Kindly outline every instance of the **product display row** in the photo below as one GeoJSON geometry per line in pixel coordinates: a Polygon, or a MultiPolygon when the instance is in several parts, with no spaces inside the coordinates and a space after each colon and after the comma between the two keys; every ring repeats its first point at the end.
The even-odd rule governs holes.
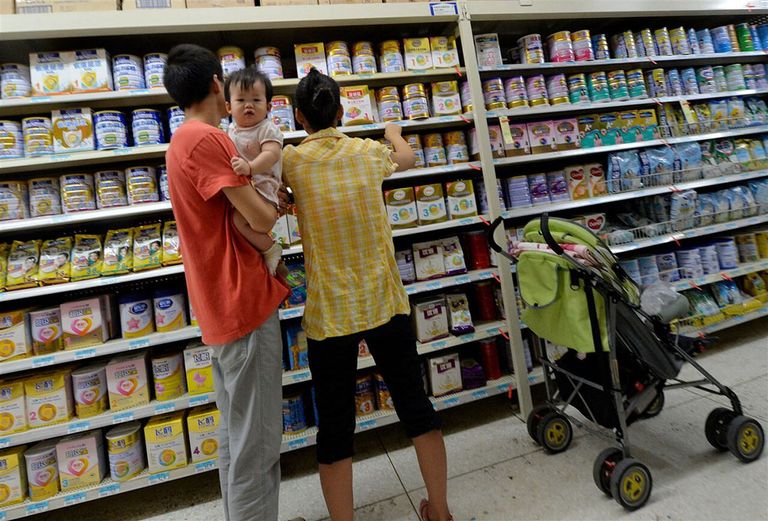
{"type": "Polygon", "coordinates": [[[134,478],[146,470],[150,473],[159,473],[218,458],[218,432],[220,414],[214,405],[152,417],[146,423],[130,422],[104,431],[100,429],[61,438],[47,440],[30,447],[20,446],[5,450],[0,455],[3,472],[0,482],[5,490],[0,506],[12,505],[29,497],[33,501],[42,501],[58,494],[100,484],[107,478],[115,482],[121,482],[134,478]]]}
{"type": "Polygon", "coordinates": [[[757,273],[751,273],[733,280],[724,280],[716,282],[702,289],[693,289],[683,292],[689,302],[689,318],[680,320],[680,325],[691,327],[702,327],[726,320],[731,317],[744,315],[753,311],[764,309],[768,300],[768,270],[757,273]]]}
{"type": "Polygon", "coordinates": [[[653,30],[645,29],[635,32],[628,30],[609,37],[605,34],[593,34],[587,29],[572,31],[560,31],[543,38],[541,34],[530,34],[520,37],[510,47],[509,42],[504,42],[506,52],[502,53],[501,41],[497,33],[480,34],[474,36],[478,62],[481,68],[490,69],[499,67],[506,63],[532,64],[553,63],[646,57],[761,51],[768,48],[768,24],[753,25],[748,23],[741,23],[696,30],[692,28],[676,27],[670,30],[664,27],[653,30]]]}

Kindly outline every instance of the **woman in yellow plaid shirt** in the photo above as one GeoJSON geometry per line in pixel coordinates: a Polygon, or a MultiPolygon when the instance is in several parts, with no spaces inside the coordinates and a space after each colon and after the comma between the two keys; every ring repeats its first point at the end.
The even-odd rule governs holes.
{"type": "Polygon", "coordinates": [[[352,465],[358,345],[364,338],[389,391],[397,413],[415,447],[429,499],[421,502],[420,513],[424,521],[451,521],[446,497],[447,479],[446,454],[438,417],[424,390],[416,345],[409,318],[409,302],[396,265],[391,231],[381,193],[382,180],[394,172],[411,168],[415,160],[413,152],[401,135],[401,127],[391,124],[386,127],[385,136],[393,145],[394,152],[374,140],[347,137],[335,128],[342,115],[338,85],[334,80],[313,70],[298,85],[295,96],[296,118],[310,136],[299,145],[284,148],[283,177],[295,194],[307,275],[307,299],[304,316],[304,328],[307,334],[310,367],[315,388],[318,417],[317,455],[322,488],[332,521],[351,521],[353,517],[352,465]]]}

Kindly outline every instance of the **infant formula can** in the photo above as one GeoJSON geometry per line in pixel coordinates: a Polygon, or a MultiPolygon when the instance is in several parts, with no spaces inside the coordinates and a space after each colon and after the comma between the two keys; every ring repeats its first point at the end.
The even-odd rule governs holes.
{"type": "Polygon", "coordinates": [[[642,56],[648,56],[652,57],[658,55],[653,34],[650,29],[644,29],[635,35],[635,42],[638,49],[638,54],[642,56]]]}
{"type": "Polygon", "coordinates": [[[698,55],[702,53],[697,35],[696,30],[691,27],[687,32],[687,37],[690,50],[692,55],[698,55]]]}
{"type": "Polygon", "coordinates": [[[426,166],[425,158],[424,153],[421,142],[420,136],[416,134],[411,134],[409,135],[404,135],[403,137],[406,141],[414,152],[416,157],[415,164],[415,168],[422,168],[426,166]]]}
{"type": "Polygon", "coordinates": [[[72,382],[76,413],[78,417],[82,419],[100,414],[108,409],[108,398],[106,374],[106,364],[102,363],[87,366],[76,370],[72,372],[72,382]]]}
{"type": "Polygon", "coordinates": [[[152,300],[148,297],[137,295],[122,295],[119,299],[119,311],[122,334],[123,338],[135,338],[145,336],[154,332],[153,307],[152,300]]]}
{"type": "Polygon", "coordinates": [[[647,71],[646,76],[650,96],[653,98],[668,96],[668,92],[665,71],[660,68],[647,71]]]}
{"type": "Polygon", "coordinates": [[[743,68],[741,64],[733,64],[725,67],[725,71],[727,87],[728,91],[744,90],[746,87],[743,68]]]}
{"type": "Polygon", "coordinates": [[[754,233],[738,234],[735,238],[740,262],[745,263],[756,262],[760,259],[758,252],[756,237],[754,233]]]}
{"type": "Polygon", "coordinates": [[[160,165],[157,170],[158,176],[158,181],[160,196],[160,201],[170,201],[170,196],[168,179],[168,175],[166,165],[160,165]]]}
{"type": "Polygon", "coordinates": [[[548,77],[546,81],[547,90],[550,102],[553,105],[557,105],[566,103],[570,103],[568,87],[565,76],[564,74],[559,74],[548,77]]]}
{"type": "Polygon", "coordinates": [[[136,146],[156,145],[164,143],[164,134],[160,111],[153,109],[137,109],[132,112],[132,129],[134,144],[136,146]]]}
{"type": "Polygon", "coordinates": [[[764,48],[757,29],[757,25],[750,25],[750,29],[753,42],[754,51],[763,51],[768,49],[764,48]]]}
{"type": "Polygon", "coordinates": [[[656,263],[658,267],[660,280],[666,282],[674,282],[680,280],[680,275],[675,254],[673,252],[656,255],[656,263]]]}
{"type": "Polygon", "coordinates": [[[386,73],[403,72],[405,69],[403,56],[401,50],[400,44],[398,40],[388,40],[382,42],[380,45],[380,68],[381,72],[386,73]]]}
{"type": "Polygon", "coordinates": [[[659,269],[657,264],[655,254],[638,258],[638,264],[640,269],[641,283],[642,286],[646,287],[660,282],[660,278],[659,269]]]}
{"type": "Polygon", "coordinates": [[[105,208],[128,205],[125,181],[125,172],[116,170],[114,171],[104,171],[96,172],[95,176],[95,180],[98,208],[105,208]]]}
{"type": "Polygon", "coordinates": [[[283,132],[291,132],[296,130],[294,118],[294,113],[290,98],[287,96],[282,96],[273,96],[272,103],[271,117],[274,124],[283,132]]]}
{"type": "Polygon", "coordinates": [[[719,264],[717,250],[716,246],[713,244],[702,246],[699,247],[699,253],[701,260],[704,275],[711,275],[719,272],[719,264]]]}
{"type": "Polygon", "coordinates": [[[605,60],[610,58],[609,46],[607,36],[604,34],[597,34],[592,36],[592,46],[595,58],[595,60],[605,60]]]}
{"type": "Polygon", "coordinates": [[[676,252],[677,260],[682,278],[697,278],[704,275],[701,263],[700,251],[696,248],[692,248],[690,249],[680,250],[676,252]]]}
{"type": "Polygon", "coordinates": [[[739,46],[740,52],[751,52],[756,50],[753,41],[751,28],[750,24],[746,23],[740,23],[735,26],[735,29],[739,46]]]}
{"type": "Polygon", "coordinates": [[[25,65],[14,63],[7,63],[0,66],[0,94],[3,99],[19,97],[26,97],[30,95],[31,88],[30,73],[29,67],[25,65]]]}
{"type": "Polygon", "coordinates": [[[517,42],[520,50],[520,62],[524,64],[538,64],[545,63],[545,56],[541,34],[531,34],[519,38],[517,42]]]}
{"type": "Polygon", "coordinates": [[[423,136],[424,149],[425,159],[428,167],[443,166],[447,164],[447,159],[442,137],[439,133],[435,133],[431,134],[427,134],[423,136]]]}
{"type": "Polygon", "coordinates": [[[492,78],[482,82],[485,104],[487,110],[495,110],[507,108],[507,102],[504,91],[504,86],[501,78],[492,78]]]}
{"type": "Polygon", "coordinates": [[[348,48],[345,42],[337,41],[339,42],[330,42],[327,46],[328,53],[327,60],[327,64],[329,75],[333,77],[338,76],[349,75],[353,74],[352,63],[348,48]]]}
{"type": "Polygon", "coordinates": [[[141,433],[141,422],[131,422],[116,427],[108,431],[106,435],[108,458],[111,478],[115,481],[124,481],[136,476],[145,470],[145,454],[144,445],[141,433]]]}
{"type": "Polygon", "coordinates": [[[631,259],[623,261],[619,261],[620,266],[622,267],[629,277],[639,285],[642,285],[642,280],[639,265],[638,259],[631,259]]]}
{"type": "Polygon", "coordinates": [[[763,50],[768,49],[768,24],[765,23],[757,26],[757,32],[760,42],[760,44],[763,50]]]}
{"type": "Polygon", "coordinates": [[[570,102],[574,104],[589,103],[590,101],[586,80],[586,77],[584,73],[571,74],[567,79],[570,102]]]}
{"type": "Polygon", "coordinates": [[[724,92],[728,91],[728,84],[726,75],[725,71],[725,67],[721,66],[712,66],[714,82],[716,87],[716,92],[724,92]]]}
{"type": "Polygon", "coordinates": [[[691,51],[686,32],[683,27],[677,27],[669,30],[669,37],[671,42],[672,52],[675,55],[687,55],[691,54],[691,51]]]}
{"type": "Polygon", "coordinates": [[[611,41],[614,58],[622,59],[631,58],[638,58],[637,51],[633,33],[630,31],[625,31],[611,37],[611,41]]]}
{"type": "Polygon", "coordinates": [[[648,97],[648,95],[642,69],[633,69],[626,72],[628,91],[630,99],[644,99],[648,97]]]}
{"type": "Polygon", "coordinates": [[[374,412],[375,408],[375,397],[371,375],[356,377],[356,390],[355,394],[356,410],[356,416],[362,416],[374,412]]]}
{"type": "Polygon", "coordinates": [[[158,332],[167,332],[181,329],[187,325],[186,299],[184,295],[181,291],[174,289],[167,289],[165,290],[159,290],[154,293],[154,310],[156,327],[158,332]]]}
{"type": "Polygon", "coordinates": [[[307,426],[303,395],[299,394],[295,394],[284,397],[282,402],[283,432],[287,434],[294,434],[306,430],[307,426]]]}
{"type": "Polygon", "coordinates": [[[165,356],[152,356],[152,367],[155,391],[155,396],[158,401],[165,401],[175,399],[181,397],[186,392],[185,381],[185,375],[182,351],[177,353],[165,356]]]}
{"type": "Polygon", "coordinates": [[[756,243],[759,257],[762,259],[768,259],[768,231],[760,231],[756,232],[755,231],[756,243]]]}
{"type": "Polygon", "coordinates": [[[504,90],[508,108],[512,109],[520,107],[528,107],[528,102],[527,93],[525,85],[525,81],[522,76],[514,76],[504,81],[504,90]]]}
{"type": "Polygon", "coordinates": [[[371,74],[376,73],[376,61],[372,42],[364,41],[353,43],[352,56],[353,74],[371,74]]]}
{"type": "Polygon", "coordinates": [[[666,79],[668,88],[668,92],[670,96],[681,96],[683,92],[682,80],[680,76],[680,72],[676,69],[669,69],[666,74],[666,79]]]}
{"type": "Polygon", "coordinates": [[[108,110],[93,113],[94,130],[97,150],[103,150],[121,148],[129,146],[127,129],[125,115],[119,111],[108,110]]]}
{"type": "Polygon", "coordinates": [[[587,88],[592,102],[606,102],[610,101],[610,94],[606,72],[602,71],[598,71],[589,74],[587,77],[587,88]]]}
{"type": "Polygon", "coordinates": [[[380,119],[384,122],[399,121],[403,119],[403,111],[398,91],[396,87],[384,87],[377,91],[378,106],[380,119]]]}
{"type": "Polygon", "coordinates": [[[221,63],[224,76],[226,77],[238,70],[244,69],[246,66],[243,50],[237,47],[231,46],[226,46],[219,49],[217,53],[221,63]]]}
{"type": "Polygon", "coordinates": [[[727,26],[720,26],[710,30],[714,52],[719,53],[733,52],[733,48],[727,26]]]}
{"type": "Polygon", "coordinates": [[[715,53],[714,46],[714,42],[712,38],[712,35],[709,29],[696,30],[696,34],[701,54],[711,54],[715,53]]]}
{"type": "Polygon", "coordinates": [[[25,153],[26,157],[35,157],[45,155],[53,154],[53,138],[51,122],[50,118],[44,117],[30,117],[22,119],[22,128],[23,132],[25,153]]]}
{"type": "Polygon", "coordinates": [[[763,89],[768,88],[768,80],[766,74],[766,69],[764,64],[752,64],[753,73],[754,75],[757,87],[763,89]]]}
{"type": "Polygon", "coordinates": [[[465,113],[469,113],[473,111],[473,107],[470,86],[467,80],[460,83],[460,97],[464,114],[465,113]]]}
{"type": "Polygon", "coordinates": [[[696,78],[700,93],[704,94],[715,93],[717,92],[717,87],[714,76],[714,71],[712,66],[705,66],[697,69],[696,74],[696,78]]]}
{"type": "Polygon", "coordinates": [[[615,70],[607,72],[608,89],[611,100],[620,101],[629,99],[629,94],[627,80],[626,76],[623,70],[615,70]]]}
{"type": "Polygon", "coordinates": [[[29,496],[32,501],[41,501],[54,496],[60,492],[59,478],[56,454],[56,440],[46,440],[32,447],[24,452],[24,456],[26,463],[26,470],[29,496]]]}
{"type": "Polygon", "coordinates": [[[24,153],[23,141],[24,142],[22,127],[18,122],[5,120],[0,120],[0,159],[17,158],[23,157],[24,153]]]}
{"type": "Polygon", "coordinates": [[[571,33],[571,39],[573,50],[575,61],[591,61],[595,59],[590,32],[589,30],[580,30],[571,33]]]}
{"type": "Polygon", "coordinates": [[[405,96],[403,100],[403,112],[407,120],[424,119],[429,117],[429,104],[426,95],[421,95],[405,96]]]}
{"type": "Polygon", "coordinates": [[[656,44],[656,48],[659,56],[671,56],[674,54],[669,32],[665,26],[654,31],[654,39],[656,44]]]}
{"type": "Polygon", "coordinates": [[[560,31],[548,36],[547,40],[549,52],[550,61],[554,63],[575,61],[575,55],[571,39],[571,35],[569,31],[560,31]]]}
{"type": "Polygon", "coordinates": [[[270,80],[282,79],[284,76],[280,52],[278,48],[269,46],[257,48],[254,53],[257,68],[268,76],[270,80]]]}
{"type": "Polygon", "coordinates": [[[686,68],[681,70],[681,79],[683,91],[683,95],[692,95],[699,94],[699,87],[695,70],[692,68],[686,68]]]}
{"type": "Polygon", "coordinates": [[[126,187],[128,204],[135,204],[149,202],[158,202],[160,198],[158,189],[156,173],[154,167],[144,166],[131,167],[126,170],[126,187]]]}
{"type": "Polygon", "coordinates": [[[167,60],[167,54],[161,53],[151,53],[144,56],[144,72],[146,88],[162,88],[163,86],[164,71],[167,60]]]}
{"type": "Polygon", "coordinates": [[[463,131],[459,130],[445,133],[443,136],[443,141],[445,145],[448,164],[464,163],[469,161],[469,154],[465,135],[463,131]]]}
{"type": "Polygon", "coordinates": [[[726,238],[715,241],[715,245],[717,249],[718,258],[720,269],[735,269],[738,265],[738,260],[739,256],[735,241],[733,238],[726,238]]]}
{"type": "Polygon", "coordinates": [[[143,60],[137,56],[125,54],[113,56],[113,77],[115,89],[119,91],[124,90],[142,89],[146,87],[144,70],[143,69],[143,60]]]}
{"type": "Polygon", "coordinates": [[[529,102],[532,107],[547,105],[549,104],[548,94],[546,88],[546,82],[543,75],[537,75],[526,78],[526,89],[529,102]]]}
{"type": "Polygon", "coordinates": [[[167,111],[170,133],[172,137],[175,132],[183,123],[185,119],[185,115],[183,110],[178,106],[171,106],[167,111]]]}
{"type": "Polygon", "coordinates": [[[747,89],[758,89],[757,84],[756,77],[754,71],[753,66],[746,63],[743,67],[743,73],[745,84],[747,89]]]}

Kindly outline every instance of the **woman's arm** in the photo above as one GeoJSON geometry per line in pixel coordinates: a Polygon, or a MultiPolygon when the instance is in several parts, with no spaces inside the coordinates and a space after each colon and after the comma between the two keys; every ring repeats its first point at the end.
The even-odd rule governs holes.
{"type": "Polygon", "coordinates": [[[415,153],[408,143],[402,138],[402,126],[391,123],[385,127],[385,138],[390,141],[394,149],[391,155],[392,161],[398,165],[396,170],[397,172],[408,170],[415,166],[415,153]]]}

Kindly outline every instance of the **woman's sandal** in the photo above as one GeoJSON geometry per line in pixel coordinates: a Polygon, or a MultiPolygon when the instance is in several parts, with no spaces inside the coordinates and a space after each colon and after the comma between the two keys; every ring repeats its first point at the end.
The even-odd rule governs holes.
{"type": "MultiPolygon", "coordinates": [[[[431,521],[428,514],[428,509],[429,503],[427,499],[422,499],[420,505],[419,509],[420,515],[422,521],[431,521]]],[[[453,521],[453,516],[449,516],[449,521],[453,521]]]]}

